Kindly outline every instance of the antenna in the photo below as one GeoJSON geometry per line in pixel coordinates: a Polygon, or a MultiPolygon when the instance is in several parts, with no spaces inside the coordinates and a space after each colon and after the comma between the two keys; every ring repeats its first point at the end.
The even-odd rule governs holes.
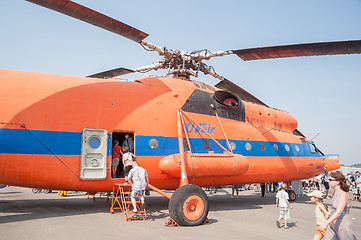
{"type": "Polygon", "coordinates": [[[316,137],[314,137],[310,140],[312,141],[321,134],[319,133],[318,133],[314,136],[316,137]]]}

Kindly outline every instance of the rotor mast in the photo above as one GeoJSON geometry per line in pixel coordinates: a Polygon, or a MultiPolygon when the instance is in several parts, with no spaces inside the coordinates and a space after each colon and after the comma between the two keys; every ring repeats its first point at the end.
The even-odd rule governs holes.
{"type": "Polygon", "coordinates": [[[208,60],[213,57],[215,57],[233,54],[233,50],[224,51],[212,52],[208,50],[195,51],[190,53],[184,51],[174,50],[167,49],[166,47],[161,47],[149,42],[142,40],[140,44],[147,47],[152,50],[156,51],[161,56],[164,58],[150,65],[141,67],[133,70],[137,72],[148,70],[167,69],[169,70],[169,74],[173,75],[175,77],[179,77],[187,79],[190,79],[190,76],[198,77],[198,72],[202,72],[205,74],[209,74],[218,79],[223,80],[224,78],[216,73],[212,67],[208,66],[201,61],[204,60],[208,60]]]}

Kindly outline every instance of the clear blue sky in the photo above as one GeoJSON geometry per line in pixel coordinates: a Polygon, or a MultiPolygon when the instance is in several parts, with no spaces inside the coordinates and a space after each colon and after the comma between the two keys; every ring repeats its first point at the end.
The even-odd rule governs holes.
{"type": "MultiPolygon", "coordinates": [[[[77,2],[128,24],[150,34],[147,41],[173,49],[192,51],[206,48],[213,51],[273,45],[309,42],[357,39],[361,39],[361,0],[336,1],[332,0],[276,1],[196,1],[192,0],[174,1],[148,1],[82,0],[77,2]]],[[[213,66],[217,73],[233,81],[259,98],[270,106],[287,111],[298,120],[300,131],[310,138],[320,133],[315,140],[316,145],[325,153],[337,153],[341,155],[341,163],[348,165],[361,162],[359,150],[361,149],[358,139],[361,134],[361,115],[360,111],[361,95],[361,55],[330,56],[278,59],[244,62],[235,55],[211,59],[207,64],[213,66]]],[[[150,64],[159,59],[157,53],[145,51],[136,43],[112,33],[22,0],[0,0],[0,68],[70,75],[83,76],[122,66],[132,68],[150,64]]],[[[197,80],[213,85],[218,82],[214,77],[201,75],[197,80]]],[[[130,79],[140,78],[140,73],[126,76],[130,79]]],[[[154,71],[150,74],[164,75],[164,71],[154,71]]]]}

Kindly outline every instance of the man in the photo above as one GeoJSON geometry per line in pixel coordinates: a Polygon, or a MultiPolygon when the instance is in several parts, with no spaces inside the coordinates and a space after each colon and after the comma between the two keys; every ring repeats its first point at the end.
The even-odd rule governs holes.
{"type": "Polygon", "coordinates": [[[134,154],[134,140],[131,138],[133,137],[128,134],[126,134],[125,137],[125,139],[122,144],[123,148],[124,146],[128,147],[129,151],[130,152],[134,154]]]}
{"type": "Polygon", "coordinates": [[[328,198],[328,194],[330,186],[329,188],[329,173],[326,169],[324,172],[323,178],[322,176],[324,187],[325,185],[326,193],[326,197],[324,198],[328,198]]]}
{"type": "Polygon", "coordinates": [[[136,200],[136,196],[139,194],[143,209],[145,208],[144,193],[145,189],[148,189],[149,182],[148,175],[147,171],[144,168],[140,167],[136,161],[133,161],[132,166],[133,167],[130,171],[128,175],[125,180],[128,181],[128,180],[132,180],[131,201],[133,206],[133,210],[132,210],[135,214],[137,211],[136,200]]]}

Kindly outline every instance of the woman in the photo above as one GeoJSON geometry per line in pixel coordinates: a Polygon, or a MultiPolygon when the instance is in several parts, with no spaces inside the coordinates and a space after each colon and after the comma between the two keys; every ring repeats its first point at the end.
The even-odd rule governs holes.
{"type": "Polygon", "coordinates": [[[331,229],[334,233],[334,239],[347,240],[352,240],[357,239],[355,232],[352,226],[351,218],[349,214],[350,207],[350,200],[348,194],[349,190],[349,186],[346,179],[342,173],[338,172],[333,172],[330,174],[329,181],[330,187],[334,189],[334,193],[330,203],[330,207],[329,216],[325,223],[321,224],[318,229],[322,232],[325,228],[326,230],[328,223],[331,226],[327,229],[325,239],[330,239],[326,237],[326,236],[330,236],[331,229]]]}

